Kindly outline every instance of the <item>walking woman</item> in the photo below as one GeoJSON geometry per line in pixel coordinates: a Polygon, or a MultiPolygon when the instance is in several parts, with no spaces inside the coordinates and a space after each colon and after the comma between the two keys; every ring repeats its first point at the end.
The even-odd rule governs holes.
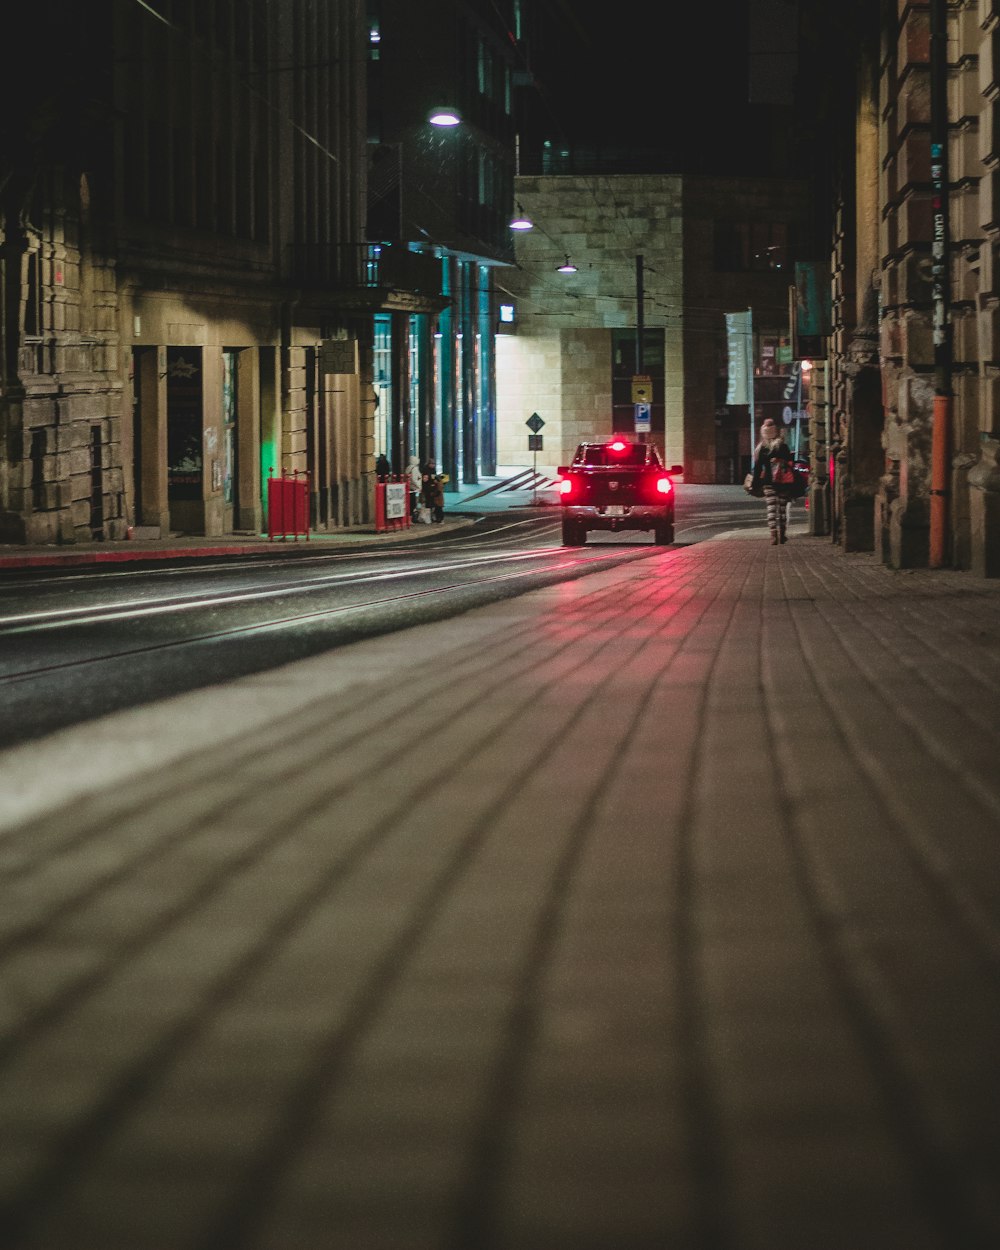
{"type": "Polygon", "coordinates": [[[769,418],[763,422],[760,432],[760,441],[755,449],[753,475],[753,494],[762,491],[766,506],[767,518],[771,545],[777,545],[786,541],[786,521],[789,501],[793,498],[795,487],[795,476],[792,466],[792,454],[784,439],[782,430],[769,418]]]}

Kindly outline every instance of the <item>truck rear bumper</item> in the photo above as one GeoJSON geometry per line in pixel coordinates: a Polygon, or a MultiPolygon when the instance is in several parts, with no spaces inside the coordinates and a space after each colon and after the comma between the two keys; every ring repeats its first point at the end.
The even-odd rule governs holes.
{"type": "Polygon", "coordinates": [[[621,510],[623,515],[610,514],[608,508],[584,506],[563,505],[562,516],[591,530],[608,530],[639,529],[648,530],[672,521],[673,508],[646,505],[624,506],[621,510]]]}

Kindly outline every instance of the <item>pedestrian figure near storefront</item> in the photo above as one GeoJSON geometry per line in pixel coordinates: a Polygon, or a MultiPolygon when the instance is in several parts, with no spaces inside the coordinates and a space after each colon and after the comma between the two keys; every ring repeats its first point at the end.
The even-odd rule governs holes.
{"type": "Polygon", "coordinates": [[[788,505],[796,493],[796,482],[792,464],[792,453],[784,439],[783,432],[772,419],[768,418],[762,424],[760,431],[760,440],[755,450],[751,494],[763,493],[771,545],[778,545],[786,542],[786,533],[788,505]]]}
{"type": "Polygon", "coordinates": [[[411,519],[417,520],[423,484],[423,472],[417,456],[412,454],[409,458],[406,474],[409,485],[411,519]]]}
{"type": "Polygon", "coordinates": [[[444,518],[444,502],[443,481],[441,476],[437,474],[435,466],[429,462],[424,469],[422,495],[421,503],[430,511],[430,520],[434,523],[441,523],[444,518]]]}

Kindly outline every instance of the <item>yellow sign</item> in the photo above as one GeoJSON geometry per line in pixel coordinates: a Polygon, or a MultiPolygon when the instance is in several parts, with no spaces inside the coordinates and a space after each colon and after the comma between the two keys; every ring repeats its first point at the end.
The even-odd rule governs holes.
{"type": "Polygon", "coordinates": [[[632,380],[632,404],[650,403],[652,399],[652,382],[650,376],[640,375],[633,375],[632,380]]]}

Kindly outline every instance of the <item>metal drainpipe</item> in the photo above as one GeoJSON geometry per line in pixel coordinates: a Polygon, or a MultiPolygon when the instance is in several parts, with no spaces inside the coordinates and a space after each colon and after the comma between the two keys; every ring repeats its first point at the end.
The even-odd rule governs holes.
{"type": "Polygon", "coordinates": [[[950,319],[949,186],[947,89],[948,62],[947,53],[947,0],[930,0],[931,162],[933,227],[932,252],[933,328],[935,391],[933,410],[930,508],[929,563],[931,568],[943,568],[948,561],[951,431],[953,399],[952,386],[952,340],[950,319]]]}

